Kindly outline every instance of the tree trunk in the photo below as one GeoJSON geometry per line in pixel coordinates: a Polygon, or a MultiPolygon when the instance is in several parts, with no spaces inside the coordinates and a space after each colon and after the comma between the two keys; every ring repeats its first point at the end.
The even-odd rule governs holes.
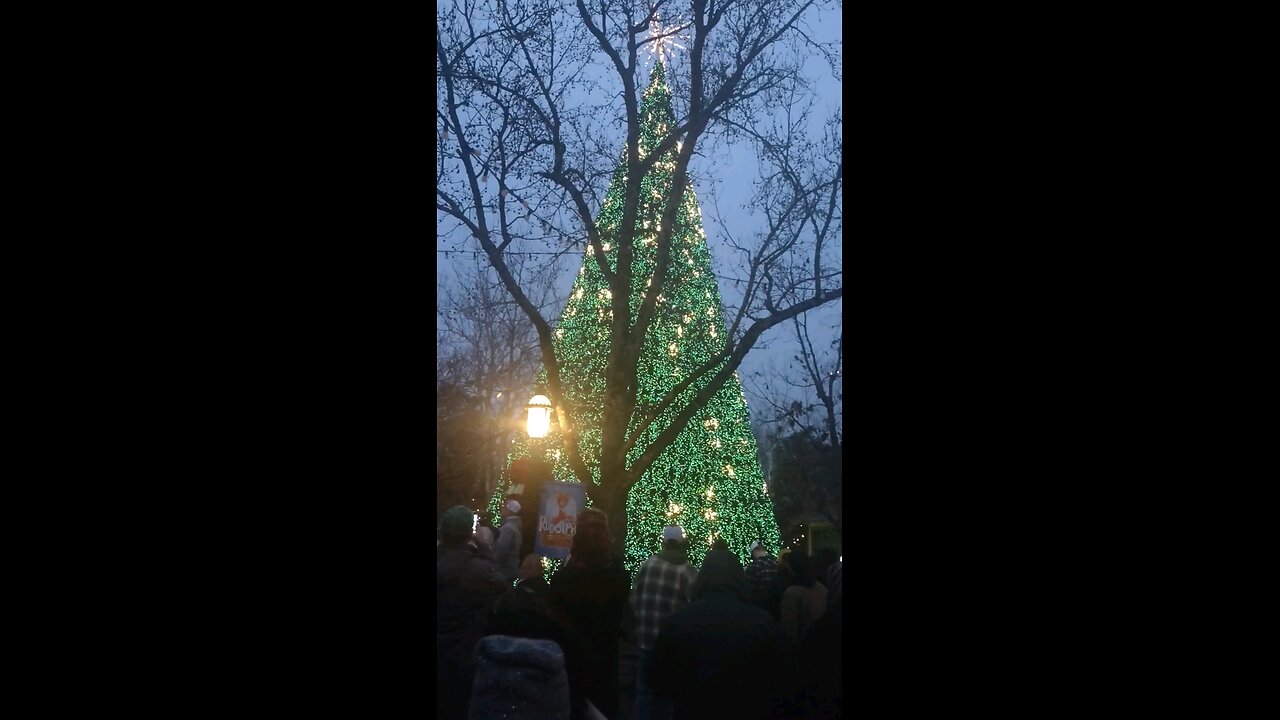
{"type": "Polygon", "coordinates": [[[613,544],[611,551],[614,556],[620,559],[625,556],[627,522],[626,509],[626,493],[616,491],[624,483],[623,477],[602,469],[601,484],[592,488],[593,505],[605,513],[608,518],[613,544]]]}

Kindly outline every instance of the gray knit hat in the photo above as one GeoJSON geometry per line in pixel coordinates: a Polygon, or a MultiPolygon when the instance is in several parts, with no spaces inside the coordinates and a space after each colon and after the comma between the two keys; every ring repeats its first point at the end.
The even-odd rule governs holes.
{"type": "Polygon", "coordinates": [[[506,720],[567,720],[570,716],[570,700],[567,675],[564,666],[564,657],[559,645],[552,641],[491,634],[481,639],[476,648],[476,668],[470,710],[471,720],[499,718],[506,720]]]}

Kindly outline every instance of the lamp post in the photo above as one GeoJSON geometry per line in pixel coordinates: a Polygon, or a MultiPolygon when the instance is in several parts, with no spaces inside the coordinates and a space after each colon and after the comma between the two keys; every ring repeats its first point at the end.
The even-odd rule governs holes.
{"type": "Polygon", "coordinates": [[[527,431],[530,438],[539,439],[546,437],[549,431],[552,409],[552,405],[549,399],[541,394],[536,394],[529,401],[527,408],[527,431]]]}
{"type": "Polygon", "coordinates": [[[536,540],[536,529],[538,521],[538,506],[542,487],[552,479],[551,468],[546,464],[542,442],[549,433],[553,407],[549,398],[537,392],[527,403],[527,431],[530,442],[531,455],[524,486],[525,498],[521,513],[525,520],[522,530],[525,534],[522,540],[528,548],[532,549],[536,540]]]}

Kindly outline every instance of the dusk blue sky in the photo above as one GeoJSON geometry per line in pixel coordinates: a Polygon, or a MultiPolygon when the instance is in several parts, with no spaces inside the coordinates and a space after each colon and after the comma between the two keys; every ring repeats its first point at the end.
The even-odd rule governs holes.
{"type": "MultiPolygon", "coordinates": [[[[690,166],[693,185],[703,212],[703,221],[720,289],[726,303],[735,304],[740,295],[734,283],[722,277],[742,277],[741,264],[724,242],[726,231],[748,246],[748,240],[761,224],[760,218],[749,206],[758,173],[754,150],[745,144],[728,147],[700,143],[701,154],[695,155],[690,166]]],[[[791,323],[785,323],[766,333],[744,360],[739,370],[755,421],[765,405],[755,394],[763,388],[752,378],[758,373],[775,379],[767,380],[771,390],[781,390],[783,385],[777,378],[783,374],[798,375],[798,369],[788,370],[797,351],[791,323]]],[[[812,114],[813,130],[820,133],[822,121],[843,104],[841,81],[835,78],[823,59],[814,56],[804,68],[818,95],[812,114]]],[[[815,347],[821,350],[828,346],[842,320],[842,301],[836,301],[808,313],[810,331],[815,347]]],[[[838,9],[817,16],[805,27],[810,37],[819,42],[839,42],[842,38],[842,18],[838,9]]],[[[565,265],[558,285],[558,297],[567,298],[582,258],[577,252],[565,265]]],[[[442,285],[452,282],[454,266],[462,256],[438,252],[437,283],[442,285]]],[[[452,238],[437,237],[437,250],[471,250],[475,241],[456,233],[452,238]]],[[[602,78],[614,77],[613,85],[617,85],[616,76],[602,52],[597,66],[602,78]]],[[[612,146],[621,151],[624,139],[620,129],[612,140],[612,146]]],[[[834,262],[842,264],[841,247],[834,249],[834,262]]],[[[547,317],[554,325],[558,312],[547,317]]],[[[647,60],[644,81],[651,62],[647,60]]],[[[678,59],[674,71],[679,72],[678,59]]]]}

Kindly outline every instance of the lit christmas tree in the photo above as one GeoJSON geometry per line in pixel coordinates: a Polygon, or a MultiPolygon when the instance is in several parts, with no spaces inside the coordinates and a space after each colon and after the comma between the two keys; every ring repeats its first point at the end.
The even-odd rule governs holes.
{"type": "MultiPolygon", "coordinates": [[[[736,374],[695,415],[686,428],[631,489],[628,496],[625,565],[633,575],[641,563],[660,548],[662,527],[672,523],[681,524],[690,538],[690,560],[699,564],[711,542],[720,537],[745,561],[751,542],[761,540],[776,554],[781,546],[779,531],[761,471],[744,393],[736,374]]],[[[672,238],[670,270],[658,302],[658,313],[646,337],[638,366],[637,415],[658,403],[670,390],[724,346],[724,312],[693,187],[687,187],[672,238]]],[[[572,418],[581,433],[580,450],[598,485],[605,364],[608,354],[611,293],[589,246],[555,333],[555,347],[572,418]]],[[[633,318],[654,272],[658,226],[670,188],[676,157],[673,149],[642,179],[630,303],[633,318]]],[[[675,121],[662,63],[657,62],[641,102],[641,156],[654,150],[675,121]]],[[[535,441],[518,432],[510,460],[540,455],[552,465],[555,481],[577,482],[557,435],[535,441]]],[[[615,269],[617,249],[609,243],[620,223],[625,185],[624,162],[615,173],[597,221],[606,261],[615,269]]],[[[628,463],[636,459],[714,374],[714,370],[695,383],[649,429],[628,455],[628,463]]],[[[488,504],[495,520],[508,481],[504,479],[488,504]]],[[[545,382],[545,369],[537,380],[545,382]]]]}

